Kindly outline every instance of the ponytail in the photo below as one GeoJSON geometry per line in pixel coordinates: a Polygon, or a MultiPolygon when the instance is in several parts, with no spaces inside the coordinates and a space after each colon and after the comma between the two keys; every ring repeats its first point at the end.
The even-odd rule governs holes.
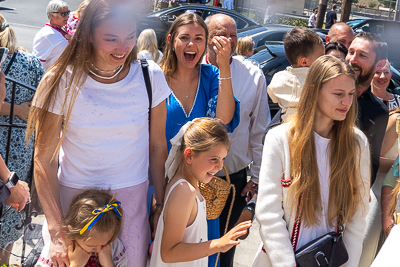
{"type": "Polygon", "coordinates": [[[1,23],[0,32],[0,46],[8,48],[9,52],[9,54],[13,54],[16,48],[16,39],[15,34],[13,29],[9,27],[9,25],[3,15],[0,14],[0,25],[1,23]]]}

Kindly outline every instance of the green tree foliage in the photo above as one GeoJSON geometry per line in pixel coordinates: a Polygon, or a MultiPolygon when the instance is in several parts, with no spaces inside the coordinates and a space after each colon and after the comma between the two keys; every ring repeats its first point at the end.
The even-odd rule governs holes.
{"type": "Polygon", "coordinates": [[[377,0],[382,4],[384,4],[386,8],[387,8],[391,7],[392,11],[395,7],[396,3],[396,1],[391,1],[377,0]],[[390,6],[390,2],[392,3],[390,6]]]}
{"type": "Polygon", "coordinates": [[[352,3],[356,3],[355,4],[359,3],[359,0],[352,0],[352,3]]]}
{"type": "Polygon", "coordinates": [[[368,3],[368,7],[371,8],[375,8],[377,4],[373,2],[369,2],[371,3],[368,3]]]}
{"type": "Polygon", "coordinates": [[[308,20],[306,19],[291,18],[285,17],[280,17],[275,20],[276,25],[277,24],[281,24],[295,26],[299,26],[308,27],[308,20]]]}

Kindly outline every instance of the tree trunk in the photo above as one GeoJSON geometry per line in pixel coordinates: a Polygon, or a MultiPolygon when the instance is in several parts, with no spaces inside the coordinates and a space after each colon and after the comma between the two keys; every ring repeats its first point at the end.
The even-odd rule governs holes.
{"type": "Polygon", "coordinates": [[[323,24],[327,7],[327,0],[320,0],[319,3],[318,14],[316,24],[316,28],[322,29],[323,24]]]}
{"type": "Polygon", "coordinates": [[[342,3],[342,9],[341,18],[341,22],[347,22],[349,20],[351,11],[352,4],[352,0],[343,0],[342,3]]]}

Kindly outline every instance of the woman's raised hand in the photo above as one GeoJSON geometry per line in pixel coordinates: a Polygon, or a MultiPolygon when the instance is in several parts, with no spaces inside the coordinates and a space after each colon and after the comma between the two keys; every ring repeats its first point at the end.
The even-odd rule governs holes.
{"type": "Polygon", "coordinates": [[[219,251],[224,253],[234,246],[239,244],[241,242],[236,240],[243,235],[247,233],[247,229],[252,225],[251,221],[246,221],[239,224],[233,228],[226,234],[220,238],[216,240],[218,244],[219,251]]]}
{"type": "Polygon", "coordinates": [[[216,54],[216,61],[220,69],[223,66],[229,67],[230,64],[229,59],[230,61],[231,51],[231,47],[232,47],[231,43],[228,38],[227,38],[223,36],[214,36],[213,40],[212,40],[214,45],[213,46],[214,51],[216,54]]]}

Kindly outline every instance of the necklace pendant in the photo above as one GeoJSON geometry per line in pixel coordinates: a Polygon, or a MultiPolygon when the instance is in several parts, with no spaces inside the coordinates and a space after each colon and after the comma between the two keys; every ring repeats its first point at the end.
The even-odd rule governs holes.
{"type": "Polygon", "coordinates": [[[185,98],[188,98],[188,94],[184,95],[187,97],[185,98]]]}

